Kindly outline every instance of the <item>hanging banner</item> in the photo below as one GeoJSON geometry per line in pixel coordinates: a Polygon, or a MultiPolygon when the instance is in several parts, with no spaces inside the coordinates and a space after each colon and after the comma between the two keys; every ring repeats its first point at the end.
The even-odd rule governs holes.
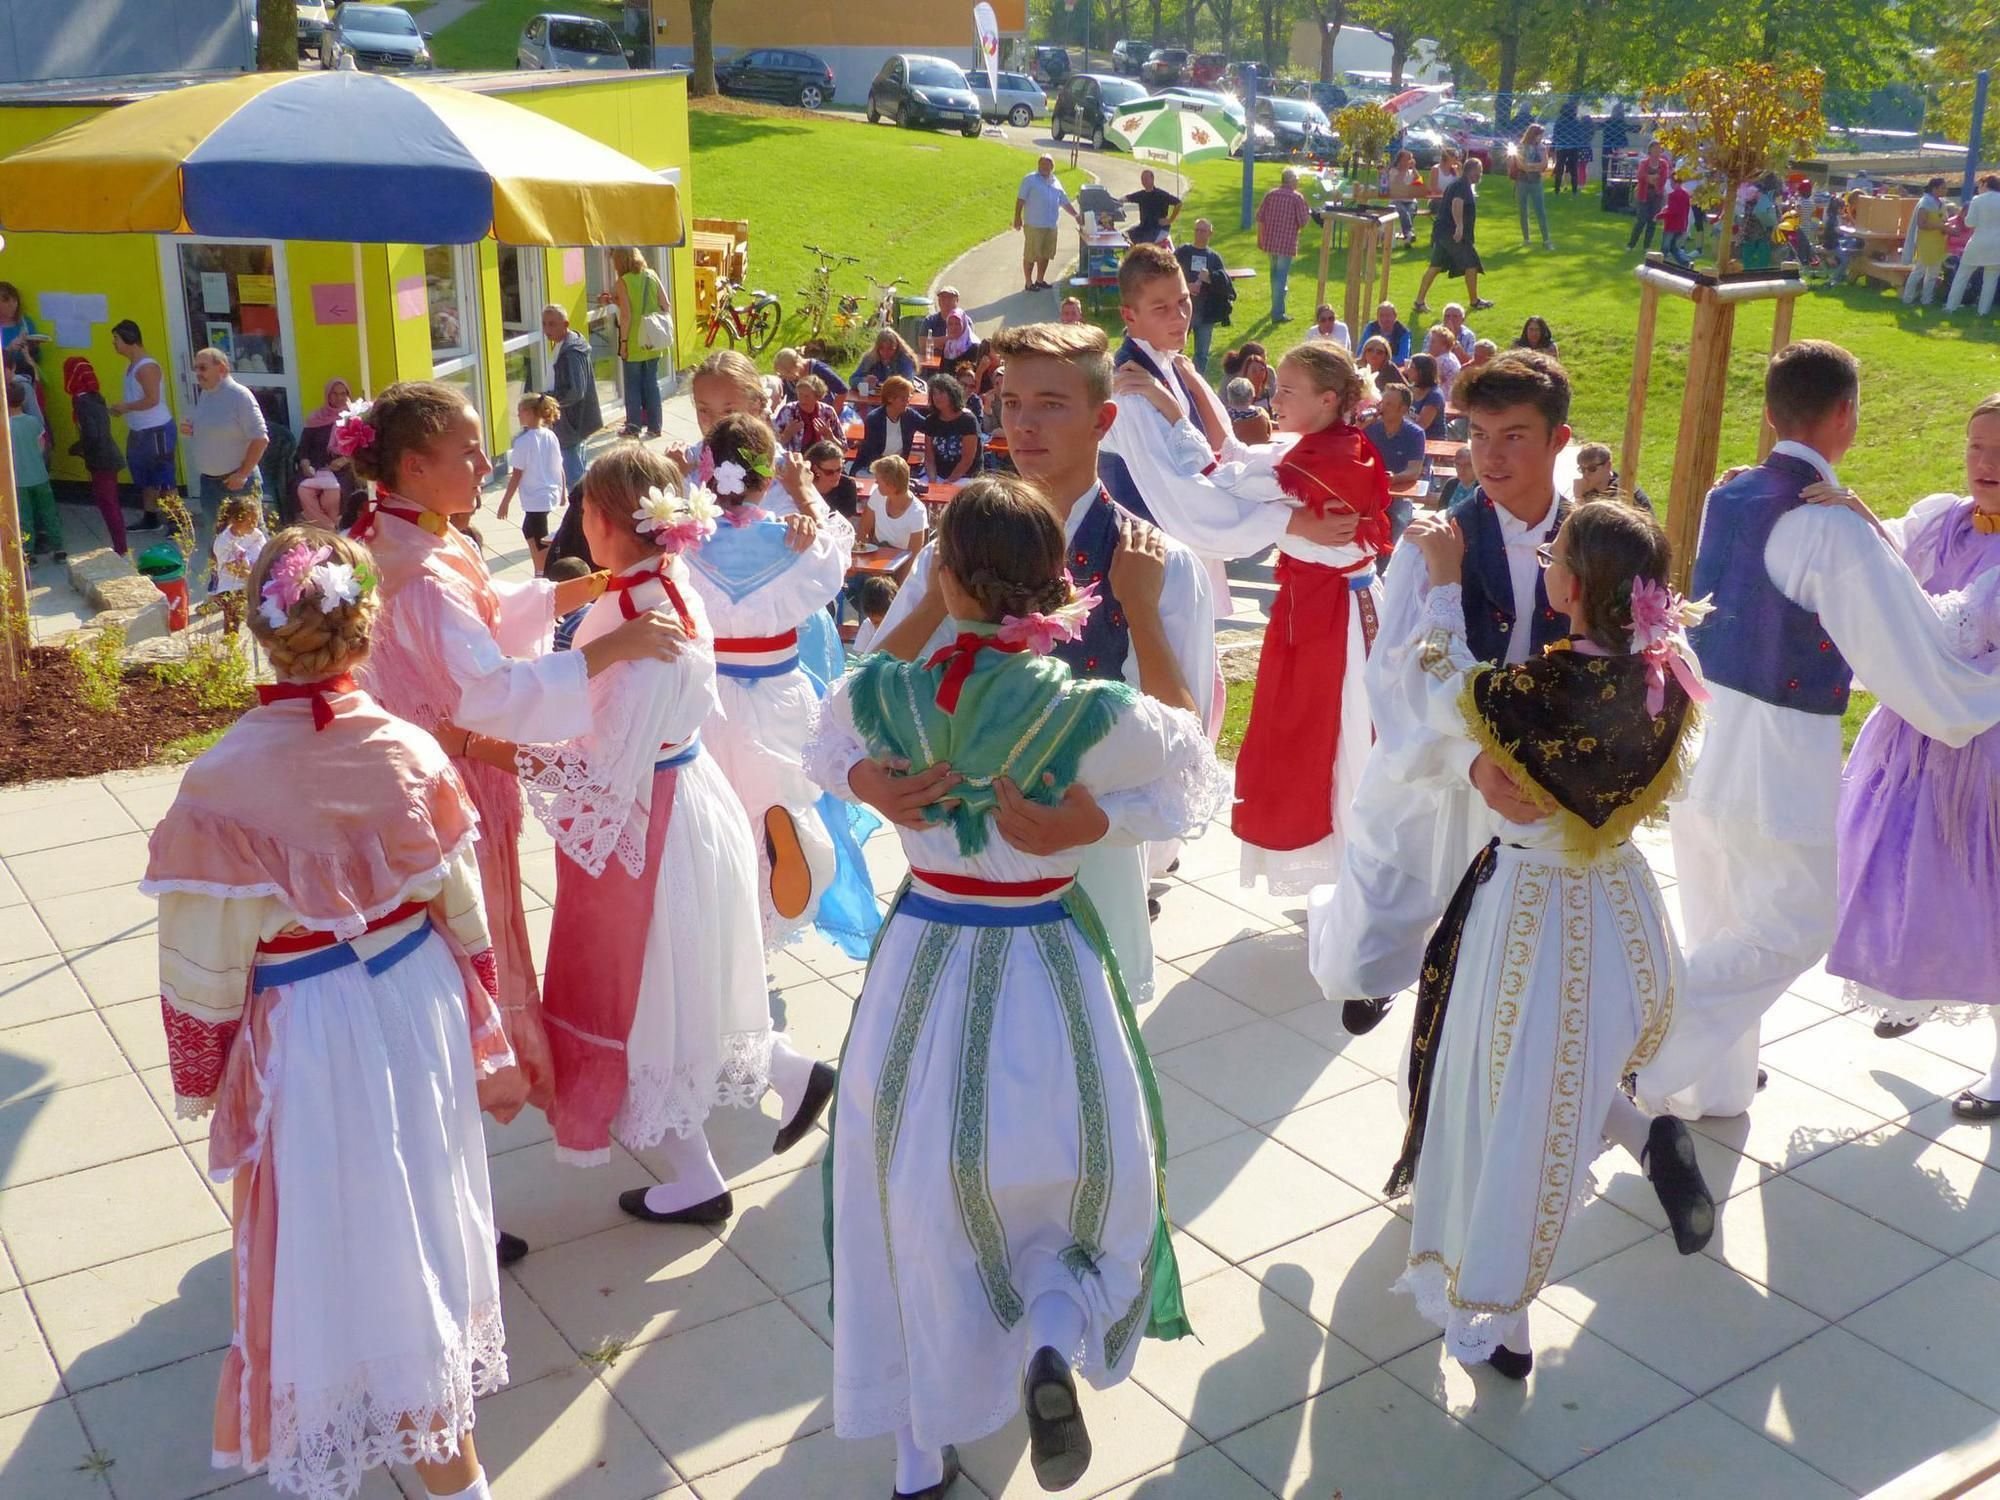
{"type": "Polygon", "coordinates": [[[990,88],[997,97],[998,89],[999,33],[996,15],[992,6],[987,0],[982,0],[972,8],[979,53],[986,69],[990,88]]]}

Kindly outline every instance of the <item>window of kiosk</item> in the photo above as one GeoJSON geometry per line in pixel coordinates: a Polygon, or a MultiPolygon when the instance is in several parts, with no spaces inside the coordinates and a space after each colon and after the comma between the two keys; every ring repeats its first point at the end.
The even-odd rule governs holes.
{"type": "Polygon", "coordinates": [[[542,251],[502,244],[497,247],[502,335],[507,405],[498,425],[510,424],[522,395],[529,390],[547,390],[550,375],[546,341],[541,332],[541,309],[545,304],[542,251]]]}
{"type": "Polygon", "coordinates": [[[281,268],[275,245],[263,242],[178,241],[174,246],[188,359],[180,368],[191,373],[193,352],[207,346],[220,350],[229,360],[237,380],[257,392],[267,411],[279,413],[286,425],[295,425],[291,394],[292,376],[286,356],[281,295],[281,268]]]}

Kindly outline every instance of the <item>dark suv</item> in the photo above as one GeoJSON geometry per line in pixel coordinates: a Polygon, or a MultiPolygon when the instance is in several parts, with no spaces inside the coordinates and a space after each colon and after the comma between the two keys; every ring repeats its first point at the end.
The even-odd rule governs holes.
{"type": "Polygon", "coordinates": [[[791,50],[770,48],[748,50],[715,66],[716,86],[724,95],[766,98],[808,109],[817,109],[834,102],[834,76],[829,66],[815,55],[791,50]]]}
{"type": "Polygon", "coordinates": [[[1173,48],[1154,48],[1140,70],[1140,79],[1148,88],[1157,89],[1171,86],[1183,81],[1190,57],[1188,50],[1173,48]]]}
{"type": "Polygon", "coordinates": [[[1105,146],[1105,129],[1119,109],[1147,96],[1142,86],[1132,80],[1104,74],[1078,74],[1067,80],[1057,94],[1051,109],[1051,134],[1056,141],[1062,141],[1066,134],[1087,140],[1099,150],[1105,146]]]}
{"type": "Polygon", "coordinates": [[[983,127],[980,105],[959,65],[946,59],[920,54],[896,54],[887,59],[869,89],[866,113],[870,124],[886,117],[907,128],[954,127],[967,137],[978,137],[983,127]]]}
{"type": "Polygon", "coordinates": [[[1150,42],[1134,39],[1125,39],[1117,42],[1112,51],[1111,59],[1114,72],[1121,76],[1138,77],[1144,63],[1152,48],[1150,42]]]}

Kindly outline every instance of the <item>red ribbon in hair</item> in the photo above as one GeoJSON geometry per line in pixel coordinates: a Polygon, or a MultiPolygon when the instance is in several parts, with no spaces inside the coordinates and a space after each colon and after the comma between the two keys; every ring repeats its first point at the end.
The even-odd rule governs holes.
{"type": "Polygon", "coordinates": [[[695,632],[695,626],[685,601],[667,572],[668,559],[662,559],[659,569],[612,577],[607,586],[607,591],[617,594],[621,615],[628,622],[643,612],[632,602],[631,591],[642,584],[656,579],[662,585],[683,629],[692,636],[695,632]]]}
{"type": "Polygon", "coordinates": [[[974,670],[978,653],[986,649],[1013,655],[1028,650],[1028,643],[1008,643],[995,636],[965,632],[958,635],[952,643],[933,654],[926,664],[927,670],[944,666],[944,675],[937,690],[935,703],[948,716],[956,711],[964,683],[974,670]]]}
{"type": "Polygon", "coordinates": [[[330,727],[336,715],[329,700],[332,696],[356,691],[356,684],[350,675],[343,674],[309,683],[258,684],[257,693],[261,705],[290,700],[311,699],[315,733],[330,727]]]}

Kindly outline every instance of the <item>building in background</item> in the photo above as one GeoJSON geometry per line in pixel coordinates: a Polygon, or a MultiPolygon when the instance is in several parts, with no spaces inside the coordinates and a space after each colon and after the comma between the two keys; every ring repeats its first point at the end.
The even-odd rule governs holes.
{"type": "Polygon", "coordinates": [[[48,81],[250,70],[256,66],[252,22],[256,0],[0,0],[0,86],[48,81]]]}
{"type": "MultiPolygon", "coordinates": [[[[1393,46],[1387,36],[1362,26],[1343,25],[1335,43],[1333,58],[1334,82],[1340,82],[1347,73],[1379,74],[1385,84],[1393,63],[1393,46]]],[[[1322,28],[1319,22],[1302,20],[1295,23],[1291,34],[1288,66],[1312,79],[1319,76],[1322,28]]],[[[1438,60],[1436,44],[1426,38],[1415,41],[1405,65],[1403,81],[1404,86],[1451,81],[1450,69],[1438,60]]]]}

